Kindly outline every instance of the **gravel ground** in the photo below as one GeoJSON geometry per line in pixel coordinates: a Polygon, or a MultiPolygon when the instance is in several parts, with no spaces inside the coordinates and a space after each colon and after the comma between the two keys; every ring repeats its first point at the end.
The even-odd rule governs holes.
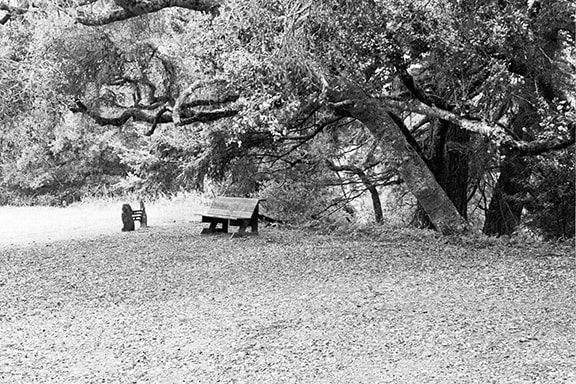
{"type": "Polygon", "coordinates": [[[431,233],[385,230],[378,234],[333,236],[265,228],[257,238],[230,239],[223,236],[199,236],[200,224],[186,223],[173,226],[156,226],[131,233],[118,232],[71,240],[5,245],[0,250],[0,383],[576,383],[576,265],[573,247],[555,244],[528,244],[481,239],[443,239],[431,233]]]}

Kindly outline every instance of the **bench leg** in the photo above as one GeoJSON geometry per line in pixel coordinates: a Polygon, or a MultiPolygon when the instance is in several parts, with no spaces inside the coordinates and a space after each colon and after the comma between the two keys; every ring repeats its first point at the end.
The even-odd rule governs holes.
{"type": "Polygon", "coordinates": [[[245,233],[246,230],[249,224],[249,221],[247,220],[242,220],[241,219],[239,228],[238,233],[245,233]]]}
{"type": "Polygon", "coordinates": [[[147,216],[145,208],[144,203],[143,201],[140,201],[140,208],[141,212],[140,227],[142,228],[146,228],[147,226],[147,216]]]}
{"type": "Polygon", "coordinates": [[[242,219],[244,220],[240,220],[239,225],[240,223],[238,232],[232,234],[232,238],[242,237],[247,236],[251,236],[258,235],[257,228],[258,227],[254,228],[254,227],[249,219],[242,219]],[[249,226],[251,227],[251,232],[246,231],[249,226]]]}
{"type": "Polygon", "coordinates": [[[203,229],[200,234],[208,234],[220,232],[227,233],[228,231],[228,220],[226,220],[212,219],[208,228],[203,229]],[[217,227],[219,225],[217,224],[222,224],[222,229],[219,231],[217,227]]]}

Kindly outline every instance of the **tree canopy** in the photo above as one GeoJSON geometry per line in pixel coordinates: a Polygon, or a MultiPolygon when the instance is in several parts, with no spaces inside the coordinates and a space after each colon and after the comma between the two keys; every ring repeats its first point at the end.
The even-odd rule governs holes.
{"type": "MultiPolygon", "coordinates": [[[[520,222],[522,212],[528,212],[532,223],[542,223],[560,213],[544,208],[574,197],[574,179],[561,176],[574,171],[576,79],[574,5],[572,1],[363,0],[355,2],[336,0],[309,1],[303,0],[102,0],[38,1],[0,1],[0,87],[0,113],[3,127],[0,144],[7,155],[1,162],[2,188],[10,195],[53,193],[80,195],[98,189],[111,194],[133,188],[167,192],[180,188],[204,188],[206,181],[224,183],[229,194],[271,193],[279,211],[288,212],[286,206],[314,207],[311,218],[336,209],[349,209],[348,202],[367,190],[374,207],[376,221],[382,222],[380,188],[403,185],[416,199],[428,223],[445,234],[468,230],[468,211],[486,210],[484,231],[489,234],[511,234],[520,222]],[[544,192],[557,183],[567,186],[559,196],[544,192]]],[[[565,237],[574,233],[573,216],[557,234],[565,237]]]]}

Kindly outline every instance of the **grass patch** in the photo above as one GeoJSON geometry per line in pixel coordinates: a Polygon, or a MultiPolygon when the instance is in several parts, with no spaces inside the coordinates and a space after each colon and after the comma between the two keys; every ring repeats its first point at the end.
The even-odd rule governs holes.
{"type": "Polygon", "coordinates": [[[97,238],[0,249],[0,381],[8,383],[134,383],[243,383],[301,382],[312,383],[555,383],[576,381],[576,354],[573,343],[576,336],[576,265],[571,246],[510,244],[498,241],[436,238],[433,233],[384,230],[378,235],[333,236],[264,229],[260,237],[230,240],[226,237],[200,237],[198,224],[190,223],[172,227],[156,226],[147,231],[111,234],[97,238]]]}
{"type": "MultiPolygon", "coordinates": [[[[139,209],[139,199],[137,195],[119,198],[91,199],[65,207],[32,207],[0,206],[0,247],[19,244],[44,243],[60,240],[87,238],[92,238],[96,236],[109,236],[119,232],[122,227],[121,216],[121,208],[123,203],[130,203],[133,209],[139,209]]],[[[148,224],[152,226],[164,226],[176,224],[183,224],[198,221],[199,217],[195,213],[199,212],[207,203],[207,198],[198,194],[186,193],[180,193],[172,196],[157,198],[151,201],[145,200],[146,208],[148,215],[148,224]]]]}

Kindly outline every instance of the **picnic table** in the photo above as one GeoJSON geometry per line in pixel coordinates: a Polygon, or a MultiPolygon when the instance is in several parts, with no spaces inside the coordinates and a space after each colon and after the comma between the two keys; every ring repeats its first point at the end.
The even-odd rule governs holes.
{"type": "Polygon", "coordinates": [[[208,228],[203,228],[201,234],[228,233],[229,226],[239,226],[238,232],[234,233],[232,237],[237,237],[249,235],[258,235],[259,203],[265,199],[249,198],[227,197],[216,197],[206,211],[201,213],[202,218],[201,222],[210,224],[208,228]],[[245,231],[250,226],[251,232],[245,231]],[[219,224],[222,227],[218,228],[219,224]]]}

